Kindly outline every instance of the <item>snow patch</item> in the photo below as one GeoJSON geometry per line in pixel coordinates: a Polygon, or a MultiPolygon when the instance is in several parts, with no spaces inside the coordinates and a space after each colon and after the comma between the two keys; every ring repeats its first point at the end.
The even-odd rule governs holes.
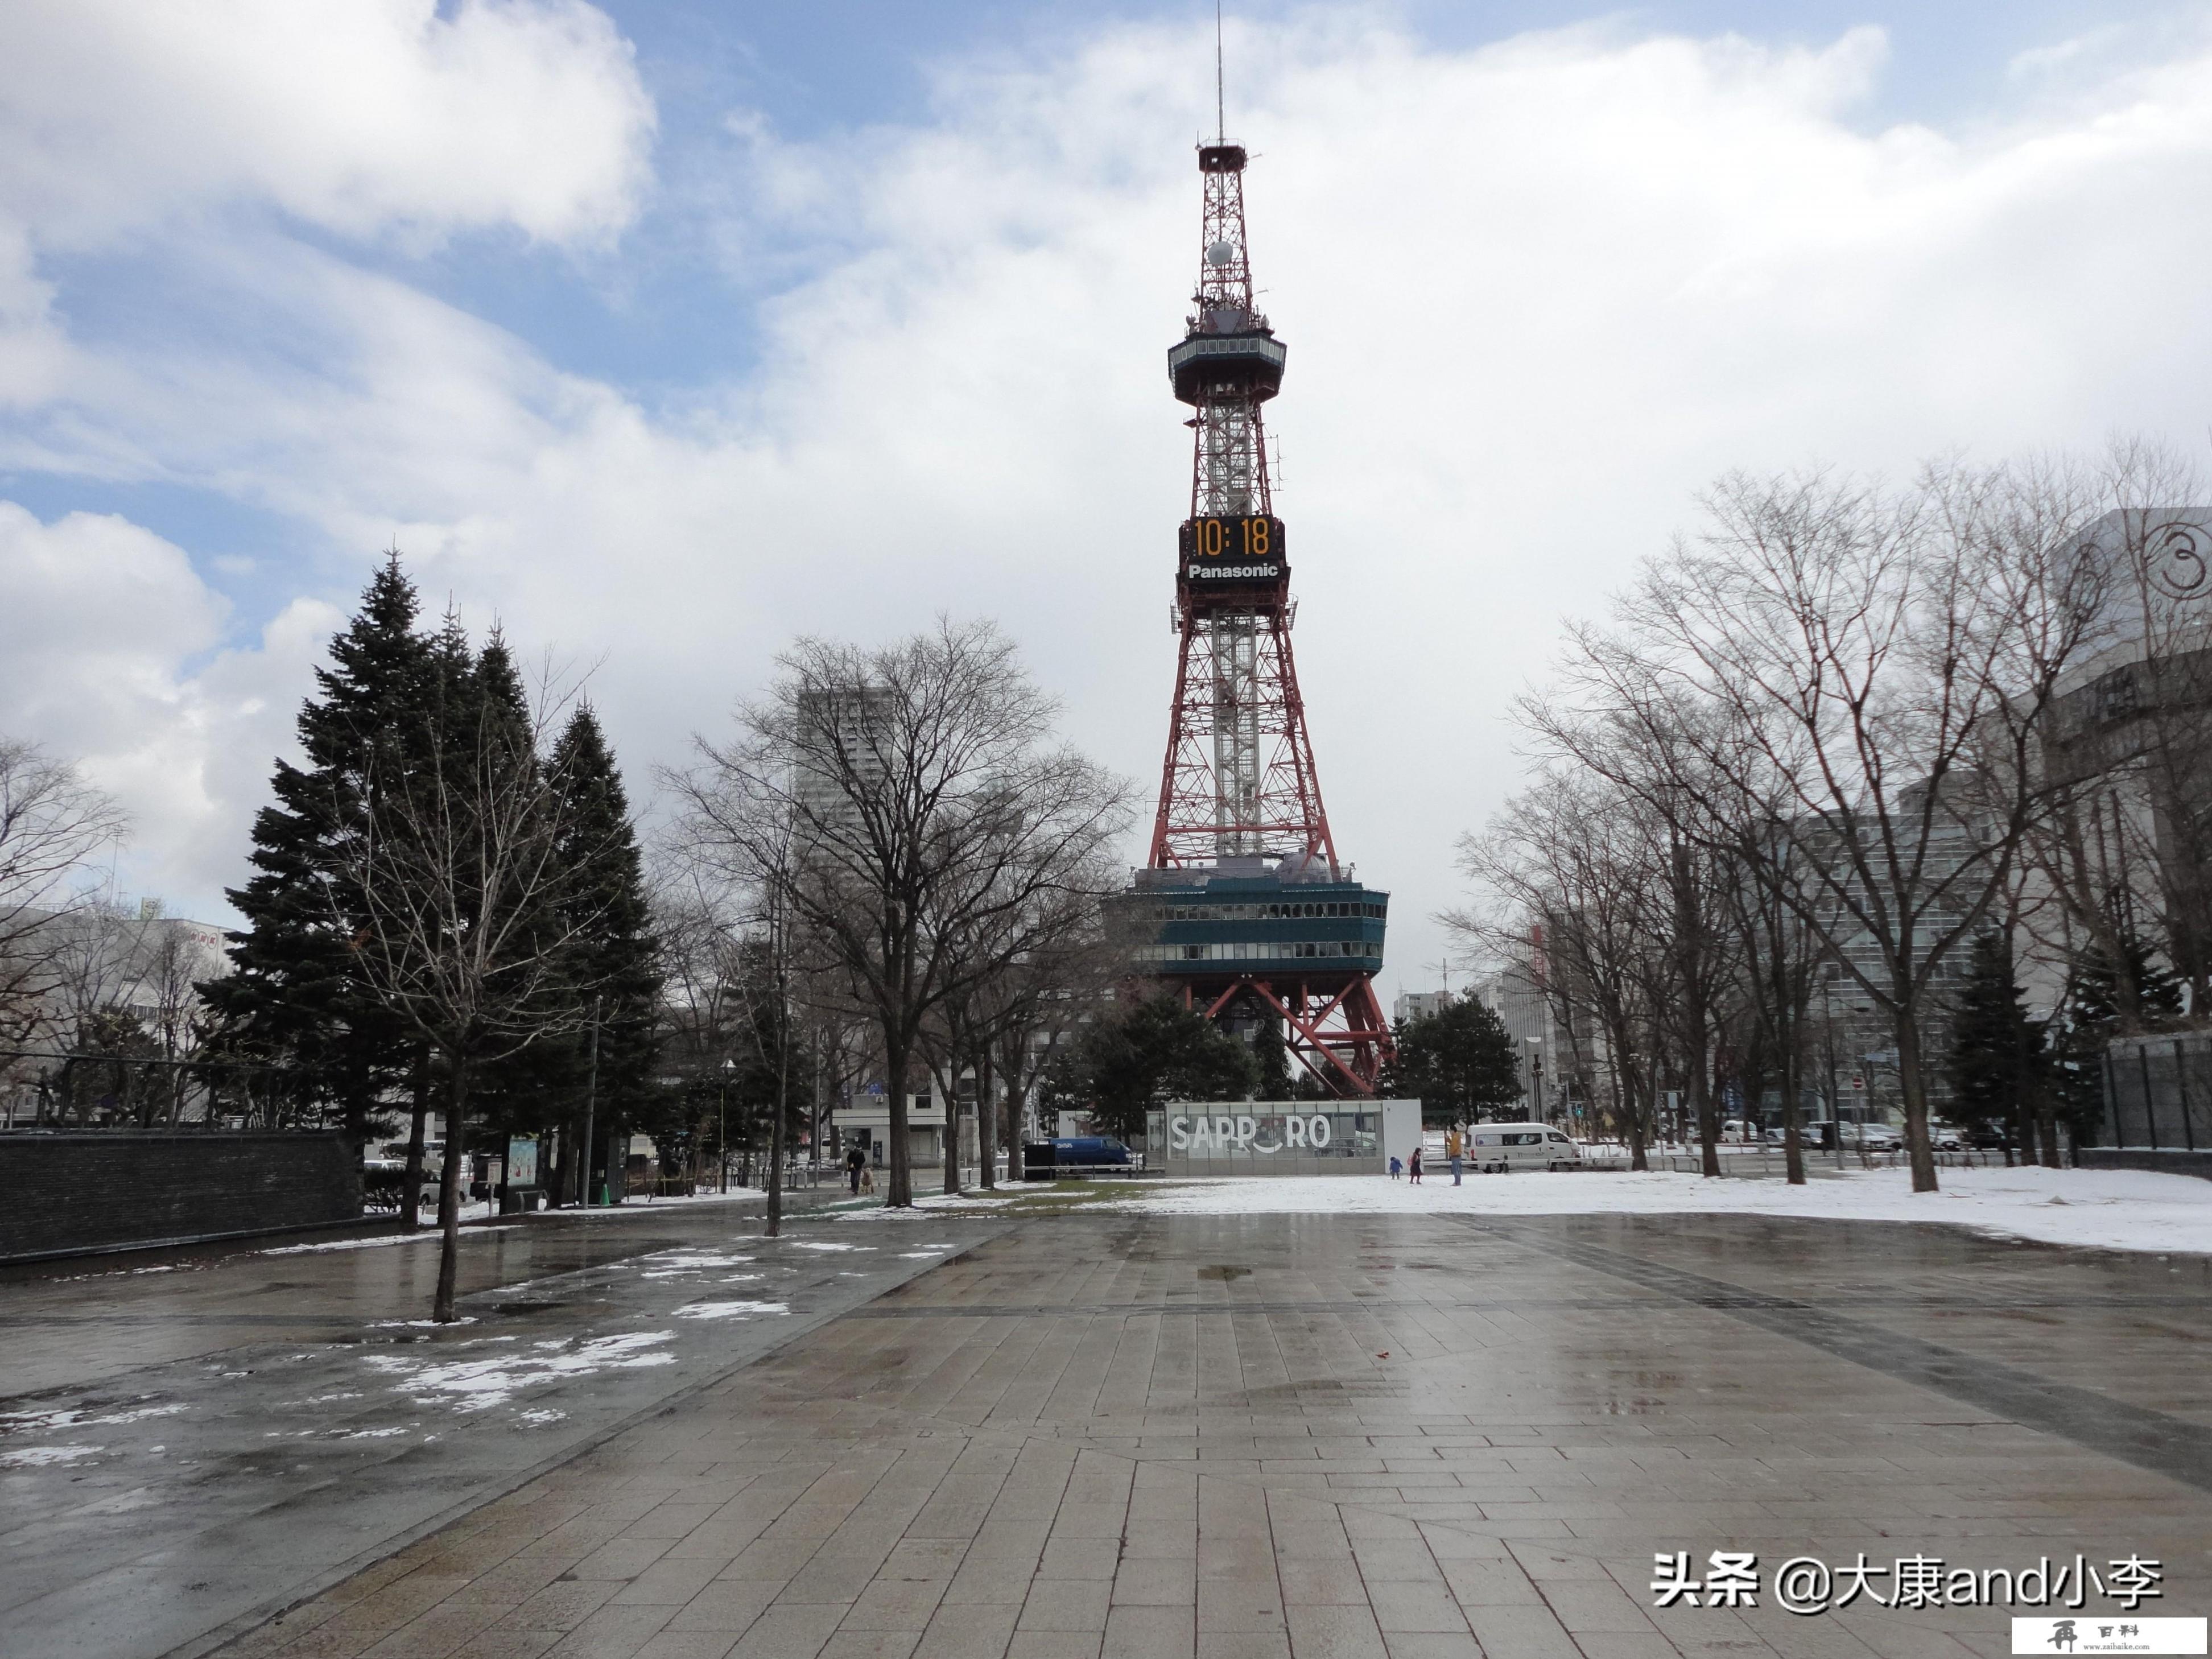
{"type": "Polygon", "coordinates": [[[673,1340],[674,1332],[632,1333],[592,1339],[570,1348],[567,1344],[538,1344],[537,1353],[515,1352],[439,1364],[403,1355],[370,1355],[366,1361],[372,1368],[399,1379],[394,1389],[425,1403],[447,1403],[468,1413],[505,1403],[524,1389],[613,1369],[637,1369],[675,1364],[677,1356],[659,1348],[673,1340]]]}
{"type": "Polygon", "coordinates": [[[104,1447],[84,1445],[26,1447],[0,1453],[0,1467],[25,1468],[69,1464],[85,1457],[94,1455],[105,1450],[104,1447]]]}
{"type": "Polygon", "coordinates": [[[1689,1173],[1585,1171],[1472,1176],[1460,1188],[1433,1180],[1419,1186],[1381,1177],[1223,1178],[1182,1182],[1097,1202],[1098,1210],[1132,1214],[1388,1213],[1495,1215],[1717,1213],[1844,1220],[1940,1223],[1966,1227],[1986,1235],[2119,1250],[2212,1254],[2212,1180],[2144,1171],[1977,1167],[1941,1169],[1936,1194],[1913,1194],[1906,1169],[1819,1172],[1802,1188],[1776,1178],[1704,1177],[1689,1173]]]}
{"type": "Polygon", "coordinates": [[[447,1326],[470,1325],[477,1322],[476,1316],[459,1316],[452,1321],[441,1322],[433,1319],[373,1321],[367,1328],[372,1329],[398,1328],[439,1328],[447,1326]]]}
{"type": "Polygon", "coordinates": [[[697,1319],[718,1319],[764,1315],[786,1316],[789,1310],[787,1304],[781,1303],[744,1301],[698,1302],[674,1309],[674,1316],[697,1319]]]}
{"type": "Polygon", "coordinates": [[[660,1196],[629,1200],[619,1205],[594,1206],[582,1208],[565,1208],[559,1212],[566,1218],[603,1219],[661,1212],[673,1207],[738,1202],[766,1198],[765,1189],[737,1187],[726,1193],[712,1192],[684,1196],[660,1196]]]}
{"type": "Polygon", "coordinates": [[[871,1251],[877,1248],[836,1242],[801,1241],[793,1243],[792,1248],[823,1252],[871,1251]]]}
{"type": "Polygon", "coordinates": [[[88,1409],[49,1411],[42,1413],[0,1413],[0,1435],[33,1431],[46,1432],[65,1427],[118,1425],[179,1413],[186,1408],[181,1404],[141,1407],[117,1413],[93,1415],[88,1409]]]}
{"type": "MultiPolygon", "coordinates": [[[[412,1232],[277,1247],[254,1253],[260,1255],[280,1256],[300,1254],[348,1251],[439,1241],[443,1234],[437,1228],[427,1228],[412,1232]]],[[[470,1227],[467,1236],[471,1237],[514,1231],[522,1224],[512,1224],[502,1227],[470,1227]]],[[[493,1212],[489,1205],[469,1207],[487,1217],[493,1212]]],[[[465,1210],[463,1220],[470,1219],[469,1210],[465,1210]]]]}
{"type": "Polygon", "coordinates": [[[641,1275],[649,1280],[684,1276],[708,1269],[746,1265],[754,1259],[750,1256],[728,1254],[665,1251],[646,1256],[643,1261],[652,1265],[641,1275]]]}

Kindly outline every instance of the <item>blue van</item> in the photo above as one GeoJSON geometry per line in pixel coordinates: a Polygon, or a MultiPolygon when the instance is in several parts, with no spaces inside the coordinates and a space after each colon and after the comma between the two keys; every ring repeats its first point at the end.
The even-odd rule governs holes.
{"type": "Polygon", "coordinates": [[[1054,1162],[1059,1165],[1112,1165],[1130,1164],[1133,1158],[1129,1149],[1116,1138],[1091,1136],[1058,1138],[1053,1140],[1054,1162]]]}

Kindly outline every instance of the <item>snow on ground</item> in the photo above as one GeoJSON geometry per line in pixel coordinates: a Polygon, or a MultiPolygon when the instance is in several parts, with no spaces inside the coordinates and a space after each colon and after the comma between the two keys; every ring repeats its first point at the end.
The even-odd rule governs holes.
{"type": "Polygon", "coordinates": [[[747,1301],[695,1302],[678,1307],[674,1316],[697,1319],[716,1319],[766,1315],[774,1316],[788,1315],[788,1304],[779,1302],[747,1301]]]}
{"type": "Polygon", "coordinates": [[[689,1196],[632,1196],[620,1205],[563,1208],[559,1213],[570,1219],[578,1217],[597,1219],[665,1212],[668,1208],[764,1200],[765,1189],[733,1187],[726,1192],[705,1191],[689,1196]]]}
{"type": "Polygon", "coordinates": [[[997,1196],[966,1191],[958,1194],[917,1194],[911,1207],[892,1208],[880,1202],[881,1194],[865,1196],[860,1200],[833,1206],[839,1220],[848,1222],[894,1222],[975,1212],[987,1212],[1014,1202],[1020,1196],[1019,1193],[997,1196]]]}
{"type": "Polygon", "coordinates": [[[1687,1173],[1529,1172],[1468,1177],[1462,1187],[1432,1176],[1419,1186],[1383,1177],[1230,1178],[1178,1182],[1085,1207],[1144,1214],[1240,1214],[1316,1212],[1478,1214],[1726,1213],[1950,1224],[1996,1236],[2131,1251],[2212,1253],[2212,1182],[2190,1176],[2125,1170],[2051,1170],[2041,1168],[1943,1169],[1937,1193],[1915,1195],[1905,1170],[1859,1170],[1820,1176],[1796,1188],[1778,1179],[1708,1178],[1687,1173]]]}
{"type": "Polygon", "coordinates": [[[57,1429],[131,1423],[151,1418],[174,1415],[186,1409],[181,1405],[173,1404],[143,1407],[97,1416],[86,1410],[58,1410],[28,1413],[0,1413],[0,1435],[29,1431],[48,1432],[57,1429]]]}
{"type": "MultiPolygon", "coordinates": [[[[641,1277],[649,1280],[693,1276],[704,1270],[744,1266],[755,1260],[750,1255],[718,1252],[692,1252],[673,1250],[659,1252],[645,1257],[641,1277]]],[[[758,1274],[740,1274],[723,1280],[729,1283],[739,1279],[758,1278],[758,1274]]]]}
{"type": "MultiPolygon", "coordinates": [[[[738,1202],[766,1197],[761,1189],[738,1187],[726,1193],[707,1192],[690,1197],[632,1198],[622,1205],[582,1208],[568,1207],[556,1212],[564,1219],[597,1219],[664,1212],[672,1206],[738,1202]]],[[[276,1247],[256,1252],[265,1256],[357,1250],[431,1242],[443,1236],[427,1212],[423,1225],[417,1231],[276,1247]]],[[[497,1212],[495,1203],[477,1200],[461,1206],[460,1221],[471,1224],[491,1219],[497,1212]]],[[[517,1220],[495,1227],[470,1225],[470,1237],[508,1230],[526,1224],[517,1220]]],[[[171,1271],[167,1267],[132,1270],[142,1273],[171,1271]]]]}
{"type": "MultiPolygon", "coordinates": [[[[255,1253],[264,1255],[279,1255],[345,1251],[386,1247],[433,1241],[443,1237],[440,1229],[428,1223],[416,1231],[307,1243],[267,1249],[255,1253]]],[[[489,1215],[489,1206],[473,1206],[464,1207],[463,1221],[471,1219],[471,1211],[478,1217],[489,1215]]],[[[471,1236],[512,1230],[511,1226],[471,1229],[471,1236]]]]}
{"type": "Polygon", "coordinates": [[[405,1353],[370,1355],[366,1362],[370,1368],[396,1379],[392,1389],[420,1405],[450,1404],[466,1413],[506,1403],[520,1390],[549,1382],[592,1375],[604,1370],[659,1366],[677,1363],[677,1354],[661,1349],[675,1337],[672,1331],[608,1335],[576,1343],[567,1338],[532,1343],[531,1350],[438,1364],[405,1353]]]}
{"type": "Polygon", "coordinates": [[[106,1449],[100,1446],[81,1445],[24,1447],[0,1453],[0,1468],[29,1468],[69,1463],[82,1458],[94,1455],[106,1449]]]}

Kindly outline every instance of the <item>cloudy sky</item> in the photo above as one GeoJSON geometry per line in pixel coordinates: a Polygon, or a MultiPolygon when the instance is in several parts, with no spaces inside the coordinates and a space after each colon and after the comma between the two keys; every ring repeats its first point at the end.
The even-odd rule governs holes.
{"type": "MultiPolygon", "coordinates": [[[[317,653],[386,545],[402,549],[431,602],[586,665],[636,791],[761,682],[793,633],[885,638],[945,610],[995,615],[1024,645],[1079,739],[1133,777],[1156,777],[1172,665],[1172,533],[1188,498],[1188,441],[1162,372],[1197,253],[1194,137],[1212,123],[1212,12],[1196,1],[647,0],[592,7],[573,0],[18,0],[0,9],[0,729],[82,758],[137,814],[121,884],[215,921],[317,653]]],[[[1605,13],[1546,0],[1319,6],[1238,0],[1227,21],[1231,137],[1249,144],[1252,248],[1292,370],[1272,416],[1285,465],[1278,507],[1296,530],[1300,665],[1339,847],[1396,897],[1384,993],[1434,983],[1443,938],[1423,917],[1455,898],[1450,848],[1514,783],[1507,700],[1546,665],[1562,615],[1589,610],[1678,525],[1715,472],[1817,460],[1893,472],[1935,451],[2095,446],[2117,429],[2205,446],[2212,394],[2212,3],[1692,0],[1605,13]]]]}

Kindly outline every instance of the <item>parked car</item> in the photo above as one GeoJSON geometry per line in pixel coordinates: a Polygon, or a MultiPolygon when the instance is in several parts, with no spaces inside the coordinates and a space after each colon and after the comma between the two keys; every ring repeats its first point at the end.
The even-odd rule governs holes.
{"type": "Polygon", "coordinates": [[[1572,1169],[1581,1164],[1581,1148],[1559,1130],[1547,1124],[1526,1121],[1516,1123],[1485,1123],[1475,1125],[1469,1133],[1468,1156],[1476,1172],[1504,1173],[1515,1169],[1572,1169]]]}
{"type": "Polygon", "coordinates": [[[1111,1136],[1058,1137],[1052,1141],[1054,1164],[1061,1165],[1126,1165],[1133,1161],[1130,1151],[1124,1143],[1111,1136]]]}
{"type": "Polygon", "coordinates": [[[1724,1121],[1721,1127],[1720,1138],[1722,1141],[1736,1144],[1754,1144],[1762,1137],[1758,1124],[1745,1120],[1731,1119],[1724,1121]]]}
{"type": "Polygon", "coordinates": [[[1888,1152],[1900,1150],[1905,1144],[1901,1130],[1886,1123],[1846,1124],[1846,1145],[1866,1152],[1888,1152]]]}
{"type": "MultiPolygon", "coordinates": [[[[443,1140],[431,1139],[424,1142],[424,1178],[429,1182],[435,1182],[442,1174],[444,1146],[443,1140]]],[[[386,1142],[379,1149],[379,1156],[395,1162],[404,1170],[408,1153],[409,1142],[402,1139],[386,1142]]]]}
{"type": "Polygon", "coordinates": [[[1962,1133],[1957,1127],[1943,1121],[1931,1119],[1927,1126],[1931,1147],[1940,1151],[1953,1152],[1962,1150],[1966,1143],[1962,1133]]]}

